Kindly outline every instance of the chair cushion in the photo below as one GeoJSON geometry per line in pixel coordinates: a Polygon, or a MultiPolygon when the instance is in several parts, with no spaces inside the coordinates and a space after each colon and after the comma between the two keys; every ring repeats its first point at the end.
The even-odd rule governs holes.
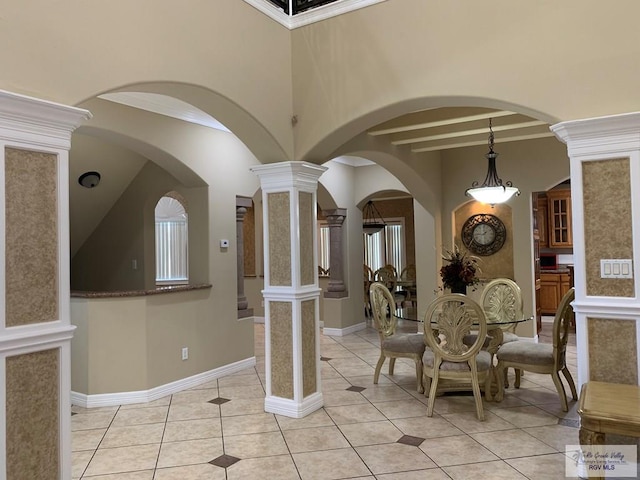
{"type": "MultiPolygon", "coordinates": [[[[503,334],[503,340],[502,344],[508,343],[519,340],[519,338],[516,334],[509,332],[504,331],[503,334]]],[[[468,346],[470,346],[474,344],[476,340],[477,336],[476,334],[468,334],[463,337],[463,343],[468,346]]],[[[482,348],[487,348],[492,338],[489,331],[482,348]]]]}
{"type": "MultiPolygon", "coordinates": [[[[457,362],[443,361],[440,367],[440,370],[451,371],[471,371],[467,362],[457,362]]],[[[491,365],[491,355],[486,351],[480,351],[476,357],[477,367],[478,371],[485,371],[489,369],[491,365]]],[[[427,348],[423,355],[423,364],[429,368],[433,368],[434,360],[434,354],[431,349],[427,348]]]]}
{"type": "MultiPolygon", "coordinates": [[[[469,346],[471,346],[475,344],[477,338],[477,334],[468,334],[463,337],[463,344],[469,346]]],[[[484,343],[482,348],[486,348],[488,347],[491,340],[491,337],[487,336],[485,339],[484,343]]]]}
{"type": "Polygon", "coordinates": [[[505,331],[504,333],[503,331],[503,340],[502,344],[510,343],[511,342],[518,341],[519,339],[518,335],[514,334],[515,333],[505,331]]]}
{"type": "Polygon", "coordinates": [[[423,354],[425,347],[423,334],[396,334],[384,339],[382,346],[383,350],[386,350],[401,353],[412,353],[423,354]]]}
{"type": "Polygon", "coordinates": [[[523,341],[518,341],[501,345],[497,353],[497,359],[509,362],[524,364],[546,365],[553,364],[553,344],[534,343],[523,341]]]}

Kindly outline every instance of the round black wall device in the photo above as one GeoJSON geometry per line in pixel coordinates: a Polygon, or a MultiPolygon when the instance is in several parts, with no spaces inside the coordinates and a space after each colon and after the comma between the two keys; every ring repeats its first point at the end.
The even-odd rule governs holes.
{"type": "Polygon", "coordinates": [[[99,184],[101,177],[100,173],[93,171],[83,173],[78,179],[78,183],[82,186],[86,188],[94,188],[99,184]]]}

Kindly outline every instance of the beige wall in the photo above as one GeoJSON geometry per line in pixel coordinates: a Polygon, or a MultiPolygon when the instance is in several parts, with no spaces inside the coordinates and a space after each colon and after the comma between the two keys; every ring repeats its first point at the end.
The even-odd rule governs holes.
{"type": "Polygon", "coordinates": [[[640,99],[635,96],[635,79],[640,73],[636,48],[635,18],[640,14],[640,4],[631,0],[620,1],[613,10],[604,8],[597,0],[573,0],[559,3],[548,0],[527,3],[493,0],[489,2],[425,2],[421,0],[391,0],[338,17],[294,30],[292,34],[294,81],[294,110],[299,119],[295,133],[297,158],[319,158],[367,127],[410,111],[431,106],[446,105],[506,107],[550,122],[640,110],[640,99]],[[499,30],[487,35],[487,26],[500,26],[499,30]]]}
{"type": "Polygon", "coordinates": [[[284,156],[293,156],[291,120],[292,113],[290,32],[242,0],[199,2],[186,8],[167,0],[153,1],[145,0],[134,5],[124,0],[117,0],[97,9],[95,4],[64,0],[53,4],[44,0],[37,0],[28,6],[16,1],[3,9],[3,23],[13,26],[0,31],[0,44],[20,46],[0,51],[0,64],[13,66],[0,74],[0,88],[72,105],[109,90],[146,82],[145,88],[138,84],[133,90],[161,90],[201,106],[254,147],[256,154],[269,161],[282,160],[284,156]]]}
{"type": "Polygon", "coordinates": [[[132,180],[147,162],[147,158],[129,149],[110,141],[78,133],[74,133],[72,137],[72,147],[69,158],[69,213],[71,226],[70,233],[70,253],[72,257],[109,211],[115,202],[124,192],[132,180]],[[99,171],[103,180],[98,188],[86,188],[81,186],[78,181],[79,177],[87,171],[99,171]]]}
{"type": "Polygon", "coordinates": [[[190,254],[189,271],[191,283],[203,283],[208,281],[207,271],[202,268],[208,257],[207,234],[208,207],[206,187],[188,189],[181,186],[176,179],[152,162],[147,162],[72,259],[71,282],[72,289],[86,291],[123,291],[155,288],[155,204],[164,194],[173,190],[179,191],[187,201],[187,210],[189,217],[189,250],[190,254]],[[131,263],[135,260],[138,266],[134,269],[131,263]]]}
{"type": "Polygon", "coordinates": [[[230,329],[226,317],[210,314],[211,289],[134,297],[106,298],[73,298],[71,304],[72,323],[78,326],[78,333],[72,341],[72,391],[89,395],[109,393],[144,391],[245,359],[253,357],[253,323],[249,320],[236,322],[234,330],[230,329]],[[189,348],[189,360],[181,361],[181,351],[183,347],[189,348]],[[230,341],[235,335],[243,336],[242,340],[230,341]]]}

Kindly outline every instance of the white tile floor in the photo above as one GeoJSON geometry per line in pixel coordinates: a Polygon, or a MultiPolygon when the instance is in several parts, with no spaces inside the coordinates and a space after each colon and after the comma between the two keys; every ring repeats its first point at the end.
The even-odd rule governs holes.
{"type": "MultiPolygon", "coordinates": [[[[519,390],[509,388],[502,403],[485,403],[486,422],[477,421],[472,395],[438,396],[433,417],[426,417],[426,398],[415,391],[415,370],[412,361],[398,359],[394,376],[382,375],[378,386],[372,383],[374,370],[379,354],[378,334],[371,328],[343,337],[321,336],[321,355],[330,359],[322,362],[322,384],[325,407],[302,419],[295,419],[264,413],[264,325],[255,325],[257,367],[147,404],[91,409],[73,408],[73,478],[115,480],[179,480],[292,479],[313,480],[352,479],[406,480],[525,479],[565,479],[565,445],[578,443],[576,403],[571,400],[569,413],[563,413],[551,377],[526,372],[519,390]],[[345,390],[352,386],[365,387],[361,392],[345,390]]],[[[575,346],[570,346],[568,357],[569,367],[575,378],[576,362],[575,346]]]]}

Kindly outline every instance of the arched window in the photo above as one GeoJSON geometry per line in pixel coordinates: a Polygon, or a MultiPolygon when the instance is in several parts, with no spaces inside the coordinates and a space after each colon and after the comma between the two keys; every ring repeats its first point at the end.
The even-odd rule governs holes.
{"type": "Polygon", "coordinates": [[[166,195],[159,200],[155,208],[155,235],[156,257],[156,283],[161,285],[174,284],[188,284],[188,217],[184,205],[174,197],[166,195]]]}

